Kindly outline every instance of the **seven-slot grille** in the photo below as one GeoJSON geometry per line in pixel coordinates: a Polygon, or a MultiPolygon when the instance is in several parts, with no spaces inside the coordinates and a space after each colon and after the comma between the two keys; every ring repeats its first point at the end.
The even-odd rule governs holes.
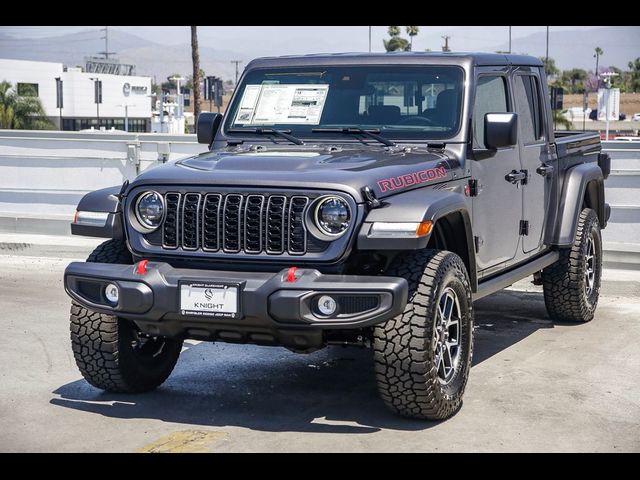
{"type": "Polygon", "coordinates": [[[166,212],[165,221],[162,228],[162,247],[166,249],[176,249],[181,248],[186,251],[196,251],[228,253],[304,255],[307,251],[308,236],[304,222],[304,215],[310,203],[310,197],[296,195],[292,196],[277,194],[266,195],[252,194],[187,193],[183,194],[170,192],[164,195],[166,212]]]}

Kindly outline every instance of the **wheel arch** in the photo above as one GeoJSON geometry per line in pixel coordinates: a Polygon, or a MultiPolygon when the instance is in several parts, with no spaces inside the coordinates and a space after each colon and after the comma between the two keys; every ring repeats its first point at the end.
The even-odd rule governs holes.
{"type": "Polygon", "coordinates": [[[563,184],[556,224],[547,243],[553,245],[566,247],[572,245],[575,237],[579,216],[584,206],[591,208],[595,211],[602,228],[606,226],[607,217],[604,199],[604,179],[602,171],[596,163],[584,163],[571,168],[566,174],[563,184]]]}
{"type": "Polygon", "coordinates": [[[446,212],[435,220],[433,231],[429,240],[428,247],[439,250],[446,250],[457,254],[462,260],[468,272],[471,288],[473,293],[477,292],[478,281],[477,276],[475,252],[470,218],[467,209],[446,212]]]}

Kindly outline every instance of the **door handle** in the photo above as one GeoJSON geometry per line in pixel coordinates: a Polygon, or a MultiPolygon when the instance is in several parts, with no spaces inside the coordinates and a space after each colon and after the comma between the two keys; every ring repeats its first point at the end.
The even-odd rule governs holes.
{"type": "Polygon", "coordinates": [[[542,165],[536,169],[536,173],[542,176],[542,177],[546,177],[552,174],[554,170],[554,166],[544,164],[542,165]]]}
{"type": "Polygon", "coordinates": [[[505,176],[505,180],[513,184],[518,184],[522,182],[523,183],[526,181],[527,177],[527,172],[525,171],[518,171],[514,170],[505,176]]]}

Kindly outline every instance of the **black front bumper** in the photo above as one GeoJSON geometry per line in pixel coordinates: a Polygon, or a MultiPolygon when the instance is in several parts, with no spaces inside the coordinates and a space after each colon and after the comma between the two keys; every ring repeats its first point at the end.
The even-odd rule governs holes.
{"type": "Polygon", "coordinates": [[[323,330],[357,329],[383,322],[401,313],[406,305],[409,285],[403,278],[363,276],[325,275],[313,269],[298,269],[295,274],[295,281],[289,281],[288,269],[278,273],[246,272],[229,272],[174,268],[166,263],[148,262],[146,274],[137,274],[136,266],[75,262],[66,267],[64,279],[65,290],[75,301],[94,311],[114,315],[135,321],[144,333],[163,336],[264,344],[278,344],[301,349],[318,347],[323,344],[323,330]],[[235,318],[217,318],[185,315],[180,308],[180,284],[185,282],[239,285],[239,311],[235,318]],[[314,303],[321,294],[330,295],[336,299],[339,310],[331,317],[324,317],[318,314],[314,303]],[[105,287],[111,283],[117,285],[120,293],[118,302],[115,306],[107,300],[104,293],[105,287]]]}

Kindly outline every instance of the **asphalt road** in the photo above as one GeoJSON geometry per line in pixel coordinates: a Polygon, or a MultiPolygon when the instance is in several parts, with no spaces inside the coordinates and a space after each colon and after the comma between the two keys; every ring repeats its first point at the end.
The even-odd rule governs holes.
{"type": "Polygon", "coordinates": [[[640,296],[629,297],[637,288],[606,288],[595,321],[586,325],[555,325],[548,320],[540,292],[535,287],[526,292],[509,290],[478,301],[474,364],[461,413],[448,421],[437,423],[406,420],[389,414],[378,399],[370,354],[366,350],[331,348],[303,357],[282,349],[189,342],[169,380],[156,392],[139,396],[106,394],[87,385],[75,368],[68,335],[68,299],[62,289],[62,272],[69,259],[33,257],[0,250],[0,451],[101,451],[114,452],[157,451],[367,451],[640,451],[640,296]]]}

